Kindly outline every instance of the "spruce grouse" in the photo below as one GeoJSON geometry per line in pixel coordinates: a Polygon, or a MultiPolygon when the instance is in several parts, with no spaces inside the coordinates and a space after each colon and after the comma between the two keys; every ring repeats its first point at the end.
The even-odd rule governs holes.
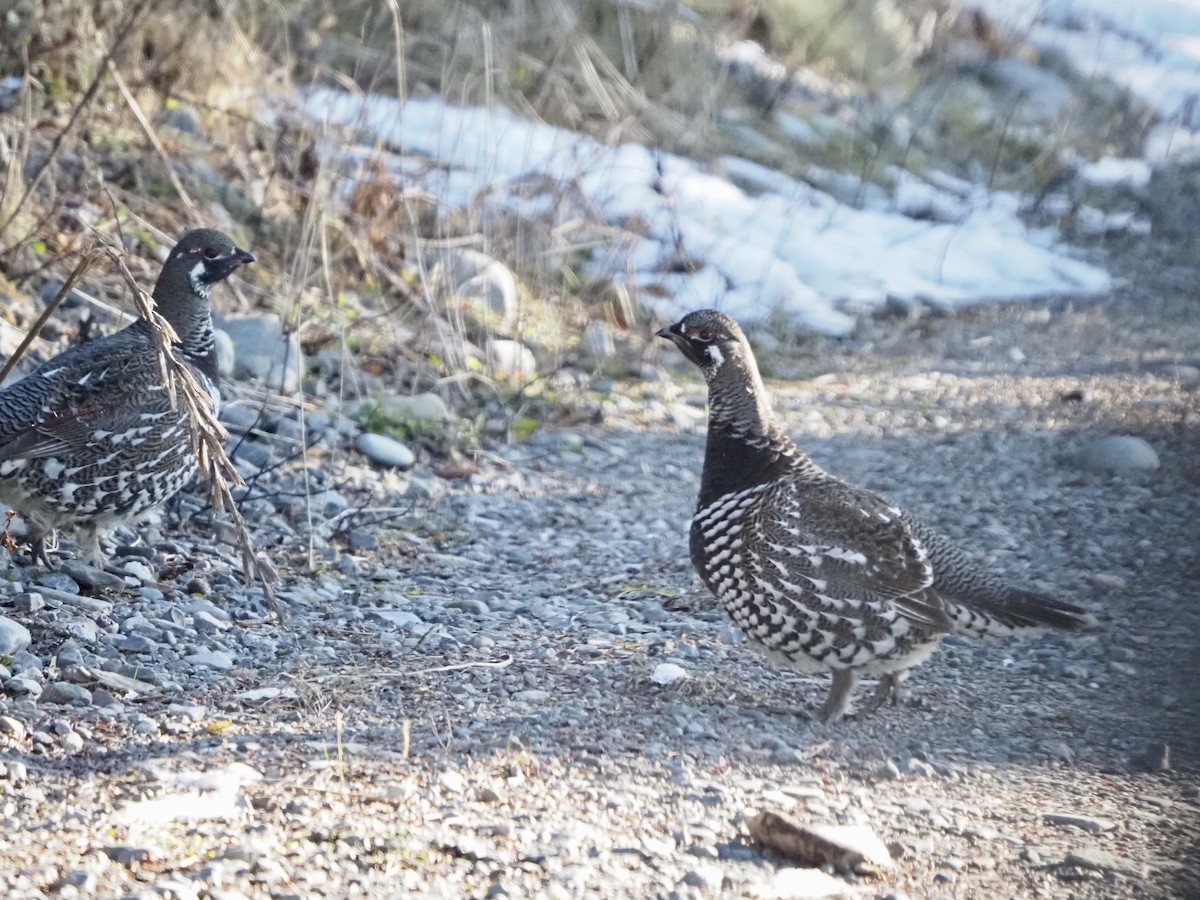
{"type": "MultiPolygon", "coordinates": [[[[26,518],[34,562],[49,564],[44,539],[54,528],[77,526],[83,557],[96,564],[104,564],[98,533],[134,520],[177,493],[198,470],[191,444],[192,424],[181,402],[175,410],[164,386],[152,326],[140,318],[119,332],[72,348],[42,364],[24,378],[0,390],[0,498],[26,518]]],[[[218,230],[200,229],[186,234],[169,254],[152,293],[157,311],[171,324],[180,339],[173,349],[218,404],[218,377],[210,294],[212,287],[255,257],[218,230]]]]}
{"type": "Polygon", "coordinates": [[[852,486],[823,471],[796,446],[776,421],[750,346],[736,322],[717,310],[701,310],[658,332],[702,370],[709,388],[709,422],[699,501],[690,529],[690,556],[703,581],[749,638],[802,672],[832,671],[833,684],[819,715],[832,722],[846,714],[860,673],[881,677],[868,713],[897,692],[908,670],[927,659],[945,634],[1006,635],[1050,627],[1073,629],[1093,621],[1083,609],[1011,585],[976,564],[951,541],[876,494],[852,486]]]}

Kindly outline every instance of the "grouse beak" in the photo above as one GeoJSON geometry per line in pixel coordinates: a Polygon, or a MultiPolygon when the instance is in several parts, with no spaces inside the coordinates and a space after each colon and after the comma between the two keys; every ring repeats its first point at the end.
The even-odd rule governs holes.
{"type": "Polygon", "coordinates": [[[656,332],[656,336],[662,338],[669,340],[678,345],[685,339],[680,330],[680,322],[673,325],[662,328],[656,332]]]}
{"type": "Polygon", "coordinates": [[[255,256],[251,253],[236,247],[227,254],[205,262],[205,271],[204,280],[210,284],[215,284],[227,278],[236,270],[243,265],[255,261],[255,256]]]}

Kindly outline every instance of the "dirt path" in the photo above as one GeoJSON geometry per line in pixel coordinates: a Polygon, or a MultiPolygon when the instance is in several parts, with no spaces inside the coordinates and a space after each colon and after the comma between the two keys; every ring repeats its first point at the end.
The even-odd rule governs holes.
{"type": "MultiPolygon", "coordinates": [[[[895,869],[836,877],[836,890],[866,897],[1200,897],[1200,692],[1195,672],[1199,639],[1200,273],[1141,250],[1125,255],[1126,285],[1101,303],[999,306],[869,325],[858,342],[774,353],[771,365],[806,380],[771,384],[788,425],[819,463],[914,509],[1027,583],[1088,605],[1102,621],[1096,632],[987,644],[954,638],[912,678],[913,703],[829,727],[808,721],[827,683],[777,670],[744,646],[698,584],[686,559],[686,526],[695,498],[703,436],[701,385],[680,367],[674,380],[626,386],[600,397],[604,424],[542,433],[503,454],[512,462],[469,485],[457,483],[352,575],[332,571],[290,582],[293,630],[222,628],[233,666],[218,673],[170,664],[177,688],[125,703],[119,716],[42,704],[0,706],[0,827],[5,850],[0,892],[7,896],[305,897],[313,896],[576,897],[818,896],[831,880],[754,844],[745,825],[753,810],[779,809],[806,823],[864,825],[892,849],[895,869]],[[1152,476],[1122,481],[1085,473],[1070,457],[1088,441],[1115,432],[1144,437],[1162,463],[1152,476]],[[682,667],[690,677],[665,686],[654,679],[661,663],[682,667]],[[63,752],[62,728],[83,735],[84,747],[63,752]]],[[[156,601],[127,594],[93,617],[103,632],[156,601]]],[[[39,655],[62,653],[64,635],[28,614],[39,655]]]]}

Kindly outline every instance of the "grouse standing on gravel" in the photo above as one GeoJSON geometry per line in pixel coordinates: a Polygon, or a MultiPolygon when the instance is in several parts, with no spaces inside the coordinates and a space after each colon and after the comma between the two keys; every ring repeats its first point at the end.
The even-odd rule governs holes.
{"type": "Polygon", "coordinates": [[[1011,585],[977,565],[951,541],[876,494],[852,486],[823,471],[796,446],[776,421],[750,346],[736,322],[722,312],[701,309],[656,334],[673,342],[704,374],[709,390],[709,424],[698,506],[689,531],[691,559],[704,582],[750,639],[802,672],[832,671],[832,689],[819,714],[831,722],[846,715],[859,673],[882,676],[868,713],[898,689],[908,670],[926,660],[945,634],[1006,635],[1048,627],[1077,628],[1092,621],[1083,609],[1011,585]]]}
{"type": "MultiPolygon", "coordinates": [[[[142,318],[115,334],[74,347],[42,364],[25,378],[0,390],[0,498],[23,515],[29,527],[33,561],[49,564],[44,539],[54,529],[70,525],[80,529],[82,555],[97,565],[104,563],[98,532],[133,521],[172,496],[192,478],[198,466],[191,445],[191,422],[182,403],[174,410],[164,384],[152,326],[142,318]]],[[[153,291],[156,309],[173,327],[179,338],[174,350],[217,404],[220,397],[210,295],[212,287],[255,257],[218,230],[202,229],[187,233],[169,254],[153,291]]]]}

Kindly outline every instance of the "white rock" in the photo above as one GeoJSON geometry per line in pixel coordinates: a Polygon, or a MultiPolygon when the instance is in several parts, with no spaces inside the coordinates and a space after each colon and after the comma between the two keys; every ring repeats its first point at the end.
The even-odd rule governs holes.
{"type": "Polygon", "coordinates": [[[1127,474],[1153,471],[1159,468],[1160,463],[1158,454],[1148,442],[1139,437],[1119,435],[1102,438],[1086,445],[1076,458],[1076,463],[1082,468],[1088,471],[1101,474],[1127,474]]]}
{"type": "Polygon", "coordinates": [[[589,323],[585,329],[580,344],[580,348],[584,355],[592,360],[599,361],[607,359],[615,354],[615,343],[612,328],[607,322],[597,320],[589,323]]]}
{"type": "Polygon", "coordinates": [[[235,348],[231,337],[224,329],[214,328],[214,342],[217,358],[218,373],[222,380],[233,376],[235,365],[235,348]]]}
{"type": "Polygon", "coordinates": [[[0,655],[11,656],[22,650],[26,649],[31,643],[31,635],[27,628],[19,622],[0,615],[0,655]]]}
{"type": "Polygon", "coordinates": [[[229,670],[233,668],[234,658],[232,654],[224,651],[210,650],[191,654],[185,657],[185,661],[197,666],[202,666],[222,670],[229,670]]]}
{"type": "Polygon", "coordinates": [[[673,663],[660,663],[655,668],[653,672],[650,676],[650,680],[655,683],[661,685],[668,685],[680,680],[690,678],[689,674],[683,667],[673,663]]]}
{"type": "Polygon", "coordinates": [[[370,611],[369,615],[381,619],[398,628],[409,629],[423,625],[423,620],[414,613],[404,610],[398,610],[378,609],[370,611]]]}
{"type": "Polygon", "coordinates": [[[364,432],[355,439],[355,447],[373,462],[384,467],[404,469],[410,468],[415,462],[415,453],[404,444],[388,436],[364,432]]]}
{"type": "Polygon", "coordinates": [[[771,882],[755,893],[756,897],[775,898],[793,900],[804,898],[842,897],[858,893],[845,881],[830,875],[819,869],[787,867],[778,870],[771,882]]]}
{"type": "Polygon", "coordinates": [[[537,362],[531,350],[519,341],[503,339],[487,341],[486,349],[488,366],[495,375],[509,377],[534,377],[537,373],[537,362]]]}
{"type": "Polygon", "coordinates": [[[454,794],[461,794],[465,791],[466,783],[465,778],[458,772],[451,769],[440,774],[438,778],[438,784],[448,792],[454,794]]]}
{"type": "Polygon", "coordinates": [[[441,279],[454,294],[469,301],[476,301],[474,313],[481,323],[502,332],[510,331],[516,323],[518,303],[518,287],[514,275],[507,266],[484,253],[469,248],[447,252],[441,263],[441,279]]]}

